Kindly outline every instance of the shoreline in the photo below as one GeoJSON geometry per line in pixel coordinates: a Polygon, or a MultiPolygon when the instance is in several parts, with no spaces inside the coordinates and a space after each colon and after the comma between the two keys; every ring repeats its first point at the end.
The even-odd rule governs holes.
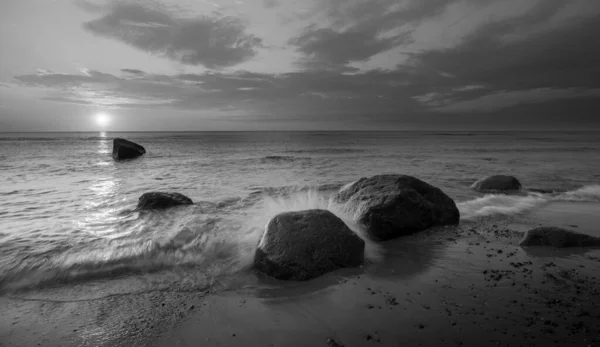
{"type": "Polygon", "coordinates": [[[385,255],[383,260],[360,268],[337,271],[305,283],[284,283],[260,280],[258,285],[229,289],[227,281],[208,292],[200,290],[123,293],[113,292],[90,299],[69,301],[70,287],[55,288],[53,300],[43,291],[0,297],[0,310],[6,314],[0,320],[0,346],[251,346],[399,346],[515,346],[594,346],[600,343],[600,303],[593,299],[599,297],[600,277],[595,274],[600,262],[600,250],[576,249],[538,252],[517,246],[522,233],[529,228],[543,224],[579,222],[574,230],[582,232],[595,232],[600,218],[591,214],[599,204],[568,203],[568,209],[558,203],[551,203],[520,216],[506,217],[499,216],[464,222],[458,227],[438,228],[384,243],[385,255]]]}

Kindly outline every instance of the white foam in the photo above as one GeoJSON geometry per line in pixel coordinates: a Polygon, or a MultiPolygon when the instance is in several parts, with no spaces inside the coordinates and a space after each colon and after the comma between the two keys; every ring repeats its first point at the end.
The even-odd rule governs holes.
{"type": "Polygon", "coordinates": [[[553,200],[564,201],[579,201],[583,202],[588,201],[592,202],[595,201],[600,201],[600,185],[588,185],[573,191],[562,193],[554,198],[553,200]]]}
{"type": "Polygon", "coordinates": [[[600,185],[589,185],[575,190],[562,193],[546,194],[535,193],[531,192],[527,195],[488,194],[482,197],[463,202],[457,204],[462,220],[471,220],[480,217],[495,215],[511,215],[520,213],[542,205],[548,202],[558,201],[589,202],[600,202],[600,185]]]}
{"type": "Polygon", "coordinates": [[[479,217],[501,214],[507,215],[516,214],[531,209],[548,201],[548,200],[536,195],[520,196],[516,196],[493,194],[489,194],[482,197],[457,204],[462,220],[470,220],[479,217]]]}

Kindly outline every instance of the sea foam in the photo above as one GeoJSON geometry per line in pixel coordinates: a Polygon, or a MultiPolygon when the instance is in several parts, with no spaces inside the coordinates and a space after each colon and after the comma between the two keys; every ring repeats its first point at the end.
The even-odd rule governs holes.
{"type": "Polygon", "coordinates": [[[495,215],[511,215],[521,213],[551,202],[562,202],[566,201],[579,202],[600,202],[600,185],[590,185],[571,191],[545,194],[534,192],[527,192],[523,195],[490,194],[471,200],[463,202],[457,204],[461,215],[461,220],[471,220],[480,217],[495,215]]]}

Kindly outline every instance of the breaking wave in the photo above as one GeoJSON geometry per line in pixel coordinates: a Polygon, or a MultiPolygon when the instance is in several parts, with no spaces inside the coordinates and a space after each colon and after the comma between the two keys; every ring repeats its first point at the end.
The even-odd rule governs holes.
{"type": "Polygon", "coordinates": [[[543,190],[530,191],[523,195],[490,194],[471,200],[456,204],[461,214],[461,219],[466,220],[487,216],[500,214],[507,215],[518,214],[542,205],[549,202],[600,202],[600,185],[589,185],[575,190],[564,192],[556,192],[548,190],[549,193],[539,193],[543,190]]]}

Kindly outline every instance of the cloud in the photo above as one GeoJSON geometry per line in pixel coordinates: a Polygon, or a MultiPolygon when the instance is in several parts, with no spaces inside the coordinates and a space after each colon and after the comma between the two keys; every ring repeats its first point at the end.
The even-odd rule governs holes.
{"type": "Polygon", "coordinates": [[[112,107],[138,107],[168,105],[174,100],[175,93],[181,91],[176,85],[166,86],[158,81],[151,79],[142,80],[123,78],[109,74],[87,69],[82,69],[80,74],[74,74],[56,73],[43,70],[35,74],[15,76],[16,84],[23,87],[41,88],[47,92],[43,99],[57,102],[83,104],[112,107]]]}
{"type": "Polygon", "coordinates": [[[121,69],[121,71],[129,74],[136,75],[145,75],[146,73],[144,71],[136,69],[121,69]]]}
{"type": "Polygon", "coordinates": [[[572,12],[570,16],[564,16],[566,1],[540,1],[531,11],[514,17],[488,22],[463,38],[459,44],[449,48],[431,49],[409,54],[410,60],[403,67],[421,79],[415,79],[414,91],[418,92],[413,98],[431,111],[446,112],[487,112],[503,110],[509,107],[527,104],[535,104],[572,98],[591,97],[600,86],[600,81],[589,76],[600,75],[600,47],[592,42],[598,42],[600,29],[600,4],[596,7],[596,11],[572,12]],[[441,71],[454,77],[450,79],[438,79],[428,72],[441,71]]]}
{"type": "MultiPolygon", "coordinates": [[[[352,62],[364,62],[377,55],[413,43],[412,35],[416,26],[426,20],[441,15],[451,5],[458,2],[454,0],[408,0],[404,1],[392,0],[359,1],[354,0],[325,0],[313,11],[313,15],[324,13],[318,25],[312,24],[306,27],[302,33],[288,42],[304,55],[299,61],[299,65],[311,69],[342,69],[352,62]]],[[[489,3],[493,0],[467,0],[467,2],[481,5],[489,3]]],[[[398,59],[397,55],[388,59],[398,59]]]]}
{"type": "Polygon", "coordinates": [[[277,0],[263,0],[263,4],[265,8],[274,8],[280,6],[280,2],[277,0]]]}
{"type": "Polygon", "coordinates": [[[443,112],[488,112],[497,111],[502,109],[524,104],[541,103],[564,99],[587,98],[595,98],[600,97],[600,88],[594,89],[581,89],[573,88],[561,89],[540,88],[520,91],[501,91],[486,95],[470,100],[455,102],[456,103],[449,102],[445,105],[439,106],[443,101],[436,101],[436,98],[428,99],[423,98],[418,100],[431,106],[435,106],[435,110],[443,112]]]}
{"type": "MultiPolygon", "coordinates": [[[[198,73],[183,69],[171,75],[126,68],[114,75],[83,68],[78,74],[63,74],[45,70],[15,77],[20,86],[43,89],[45,100],[117,107],[154,108],[180,110],[217,110],[232,114],[253,114],[262,119],[357,119],[386,122],[470,119],[484,123],[490,119],[510,119],[492,115],[523,115],[523,119],[548,112],[548,105],[583,103],[592,105],[600,89],[600,80],[591,77],[600,74],[600,47],[596,44],[600,30],[599,12],[576,10],[557,0],[531,0],[526,12],[500,16],[488,21],[480,20],[451,45],[401,52],[406,59],[398,59],[398,48],[407,49],[414,38],[412,28],[462,8],[455,4],[475,3],[475,0],[420,2],[412,0],[401,2],[380,0],[369,2],[329,0],[325,14],[328,20],[318,25],[300,26],[303,30],[289,41],[302,56],[300,69],[284,73],[261,73],[228,69],[198,73]],[[392,68],[358,68],[352,63],[371,59],[384,56],[396,63],[392,68]]],[[[203,60],[198,64],[212,67],[228,67],[226,58],[217,66],[215,54],[203,50],[208,39],[202,35],[213,27],[215,18],[180,18],[160,7],[142,7],[129,4],[117,11],[111,6],[103,17],[93,22],[101,31],[145,50],[181,61],[177,53],[191,47],[190,55],[203,60]],[[198,22],[200,30],[188,30],[188,24],[198,22]]],[[[449,23],[468,20],[468,16],[461,14],[449,23]]],[[[215,45],[221,45],[220,38],[215,38],[215,45]]],[[[230,61],[240,60],[234,54],[230,61]]]]}
{"type": "Polygon", "coordinates": [[[347,63],[358,61],[364,61],[376,54],[386,51],[404,42],[410,38],[406,35],[398,35],[391,37],[377,37],[376,33],[365,31],[352,31],[338,32],[329,28],[322,28],[320,29],[309,27],[299,36],[290,40],[290,44],[296,46],[299,52],[303,53],[304,57],[299,62],[301,66],[311,69],[325,70],[347,68],[347,63]]]}
{"type": "Polygon", "coordinates": [[[408,98],[410,91],[396,82],[405,78],[404,74],[379,71],[348,75],[337,72],[296,72],[281,74],[261,74],[244,71],[229,73],[216,73],[165,75],[148,74],[138,70],[123,69],[124,75],[118,76],[83,68],[79,74],[67,74],[43,71],[33,74],[16,76],[15,81],[20,87],[38,88],[44,92],[44,99],[64,103],[71,103],[118,107],[155,108],[168,108],[178,110],[209,110],[235,107],[263,114],[281,113],[282,117],[298,109],[304,112],[357,114],[366,110],[377,110],[384,113],[403,106],[416,103],[408,98]],[[314,100],[307,104],[305,97],[312,97],[314,100]]]}
{"type": "Polygon", "coordinates": [[[549,1],[542,1],[539,6],[532,11],[521,16],[500,21],[489,22],[463,39],[463,42],[452,48],[430,50],[411,54],[409,63],[415,71],[425,71],[429,70],[442,71],[457,76],[458,83],[469,84],[481,84],[499,90],[529,89],[549,87],[559,88],[580,87],[594,87],[598,82],[589,78],[590,74],[600,73],[600,46],[592,43],[599,39],[600,23],[598,14],[581,14],[567,21],[557,23],[550,29],[516,40],[511,38],[520,33],[531,30],[542,23],[546,23],[560,11],[565,2],[549,1]]]}
{"type": "Polygon", "coordinates": [[[486,87],[482,85],[466,85],[468,86],[457,87],[452,90],[458,92],[463,92],[476,90],[483,89],[486,87]]]}
{"type": "Polygon", "coordinates": [[[202,65],[208,68],[220,68],[232,66],[248,60],[256,55],[256,49],[262,46],[262,39],[245,32],[246,28],[244,24],[240,19],[232,17],[218,17],[202,16],[191,18],[179,17],[165,8],[152,2],[148,4],[118,2],[113,4],[108,12],[98,19],[85,23],[83,28],[97,35],[118,40],[144,51],[189,65],[202,65]]]}

